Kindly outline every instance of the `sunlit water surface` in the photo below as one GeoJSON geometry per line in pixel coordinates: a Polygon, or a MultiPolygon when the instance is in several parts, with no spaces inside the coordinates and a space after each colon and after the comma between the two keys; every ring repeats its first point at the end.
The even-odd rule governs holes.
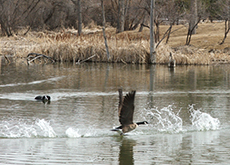
{"type": "Polygon", "coordinates": [[[1,65],[0,74],[0,164],[127,164],[230,164],[230,129],[229,125],[230,111],[230,92],[229,88],[230,66],[226,65],[208,66],[177,66],[175,70],[170,70],[165,66],[159,66],[112,64],[92,64],[86,63],[81,65],[65,64],[27,66],[22,64],[1,65]],[[125,93],[133,89],[137,90],[135,101],[134,121],[140,121],[147,120],[150,124],[139,127],[134,131],[122,136],[109,130],[119,125],[117,108],[118,104],[118,94],[117,89],[122,87],[125,93]],[[51,103],[46,105],[33,99],[38,95],[51,95],[51,103]]]}

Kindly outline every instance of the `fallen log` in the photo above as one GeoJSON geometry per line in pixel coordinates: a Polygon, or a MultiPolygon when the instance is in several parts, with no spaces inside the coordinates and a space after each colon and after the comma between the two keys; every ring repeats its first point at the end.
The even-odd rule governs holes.
{"type": "Polygon", "coordinates": [[[27,62],[28,66],[31,62],[35,62],[35,60],[41,60],[41,59],[46,63],[47,63],[45,59],[49,60],[47,61],[53,63],[56,61],[54,59],[48,56],[42,54],[36,53],[29,53],[27,56],[27,62]]]}

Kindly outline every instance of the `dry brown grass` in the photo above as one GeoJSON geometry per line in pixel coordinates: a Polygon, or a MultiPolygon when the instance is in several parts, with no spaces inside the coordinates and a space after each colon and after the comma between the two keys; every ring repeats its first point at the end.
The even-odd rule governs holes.
{"type": "MultiPolygon", "coordinates": [[[[44,54],[53,58],[58,61],[81,61],[95,55],[90,61],[97,62],[112,62],[135,63],[147,63],[149,58],[149,31],[147,28],[142,32],[140,33],[136,31],[128,31],[118,34],[115,33],[115,29],[107,27],[106,32],[111,57],[108,61],[106,54],[104,43],[104,39],[100,27],[96,27],[93,29],[84,29],[84,34],[80,36],[77,35],[77,31],[72,29],[68,29],[58,32],[30,32],[25,36],[16,36],[8,38],[4,37],[0,38],[1,54],[12,54],[18,58],[25,58],[30,52],[44,54]]],[[[230,37],[228,37],[223,45],[219,45],[219,44],[223,37],[224,31],[224,22],[221,23],[200,23],[196,34],[192,36],[191,45],[193,46],[184,46],[187,32],[187,26],[181,25],[173,26],[172,33],[168,44],[166,46],[163,41],[157,49],[157,63],[164,64],[168,64],[169,52],[173,52],[177,64],[210,64],[214,62],[230,63],[230,37]]],[[[168,27],[169,26],[163,25],[160,27],[161,37],[168,27]]]]}

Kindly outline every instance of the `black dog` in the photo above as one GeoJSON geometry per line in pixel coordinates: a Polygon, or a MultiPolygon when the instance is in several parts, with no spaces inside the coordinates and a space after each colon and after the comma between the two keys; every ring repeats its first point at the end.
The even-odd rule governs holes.
{"type": "Polygon", "coordinates": [[[40,101],[42,101],[44,103],[48,103],[49,105],[51,98],[51,97],[47,95],[43,95],[45,96],[37,96],[36,95],[35,100],[40,101]]]}

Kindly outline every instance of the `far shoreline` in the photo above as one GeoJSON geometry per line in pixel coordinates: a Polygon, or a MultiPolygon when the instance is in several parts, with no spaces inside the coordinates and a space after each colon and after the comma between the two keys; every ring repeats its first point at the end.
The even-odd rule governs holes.
{"type": "MultiPolygon", "coordinates": [[[[76,30],[72,29],[64,29],[57,32],[52,31],[36,32],[29,32],[26,36],[20,35],[16,35],[12,37],[1,37],[1,40],[0,44],[2,48],[0,52],[0,56],[2,56],[6,59],[6,63],[11,61],[7,60],[7,55],[11,55],[14,59],[14,61],[20,59],[26,59],[29,53],[35,53],[42,54],[51,58],[58,62],[73,62],[71,63],[92,62],[123,63],[149,64],[149,31],[146,27],[142,32],[132,31],[128,31],[116,34],[115,29],[113,28],[107,28],[106,31],[110,55],[110,59],[107,59],[101,27],[97,27],[96,29],[83,29],[84,34],[80,36],[77,35],[76,30]]],[[[167,44],[163,41],[156,50],[157,54],[156,59],[156,64],[167,64],[169,60],[169,53],[172,52],[176,61],[176,65],[199,65],[222,64],[226,64],[230,63],[230,40],[229,36],[226,38],[225,43],[221,45],[219,44],[223,36],[224,22],[219,22],[217,23],[201,23],[198,25],[197,34],[193,35],[190,45],[185,45],[186,32],[187,28],[186,25],[177,25],[173,26],[172,33],[167,44]]],[[[161,31],[160,36],[161,38],[169,26],[166,25],[161,25],[160,28],[161,31]]]]}

